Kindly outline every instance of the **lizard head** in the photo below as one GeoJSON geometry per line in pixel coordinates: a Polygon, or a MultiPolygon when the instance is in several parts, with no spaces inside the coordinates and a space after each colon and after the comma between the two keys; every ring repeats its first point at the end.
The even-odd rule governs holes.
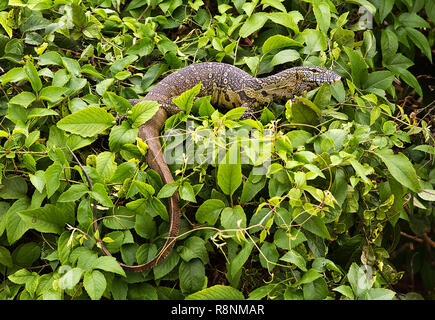
{"type": "Polygon", "coordinates": [[[341,77],[334,72],[330,70],[320,66],[309,66],[307,67],[297,67],[293,68],[295,72],[296,79],[302,82],[309,83],[311,84],[313,88],[322,85],[322,83],[334,83],[340,81],[341,77]]]}

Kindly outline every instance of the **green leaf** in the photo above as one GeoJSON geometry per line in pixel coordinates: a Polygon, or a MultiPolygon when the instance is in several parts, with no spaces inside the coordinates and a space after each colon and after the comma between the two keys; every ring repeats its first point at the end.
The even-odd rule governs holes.
{"type": "Polygon", "coordinates": [[[114,76],[132,63],[138,59],[138,57],[134,55],[130,55],[126,57],[121,59],[117,59],[110,67],[109,69],[111,72],[113,76],[114,76]]]}
{"type": "Polygon", "coordinates": [[[272,12],[268,13],[268,18],[275,23],[283,26],[289,28],[295,32],[296,34],[299,33],[298,22],[304,19],[302,15],[299,11],[292,11],[287,13],[281,12],[272,12]]]}
{"type": "Polygon", "coordinates": [[[100,176],[102,178],[106,181],[110,180],[116,170],[117,166],[117,165],[115,161],[115,153],[105,151],[97,155],[96,160],[96,167],[95,165],[96,170],[100,176]]]}
{"type": "Polygon", "coordinates": [[[240,186],[242,182],[242,178],[240,156],[240,147],[238,143],[234,143],[226,154],[225,158],[218,166],[217,178],[217,182],[222,191],[227,195],[232,196],[236,189],[240,186]]]}
{"type": "Polygon", "coordinates": [[[81,184],[75,184],[77,185],[72,185],[68,190],[62,193],[59,197],[57,201],[60,202],[68,202],[75,201],[79,199],[90,190],[88,190],[87,186],[81,184]]]}
{"type": "Polygon", "coordinates": [[[124,145],[129,144],[134,144],[135,141],[138,134],[138,128],[132,128],[128,122],[124,121],[119,125],[112,127],[109,137],[109,147],[112,152],[117,152],[121,150],[124,145]]]}
{"type": "Polygon", "coordinates": [[[183,182],[179,189],[180,198],[186,201],[196,203],[195,193],[193,189],[193,188],[189,182],[185,181],[186,182],[183,182]]]}
{"type": "Polygon", "coordinates": [[[57,123],[57,127],[63,130],[80,135],[84,137],[90,137],[95,136],[108,128],[112,126],[115,119],[112,115],[103,109],[98,107],[91,106],[84,109],[78,111],[63,118],[57,123]]]}
{"type": "Polygon", "coordinates": [[[23,92],[13,97],[9,102],[10,103],[19,105],[25,108],[27,108],[32,102],[36,100],[36,96],[33,93],[29,92],[23,92]]]}
{"type": "Polygon", "coordinates": [[[279,256],[279,254],[274,243],[272,243],[265,241],[261,247],[260,246],[260,251],[259,258],[260,262],[263,267],[268,269],[269,271],[273,270],[278,260],[279,256]]]}
{"type": "Polygon", "coordinates": [[[95,183],[93,186],[92,190],[90,193],[91,197],[95,199],[97,201],[102,205],[108,207],[112,207],[114,206],[112,201],[108,195],[108,194],[104,185],[100,183],[95,183]]]}
{"type": "Polygon", "coordinates": [[[75,220],[74,215],[74,206],[69,203],[64,204],[56,204],[58,205],[46,204],[45,206],[34,209],[30,209],[21,211],[18,214],[28,227],[36,230],[40,232],[61,234],[63,231],[67,223],[73,225],[75,220]]]}
{"type": "Polygon", "coordinates": [[[394,75],[389,71],[376,71],[369,74],[368,75],[367,81],[365,84],[365,88],[378,88],[384,90],[385,90],[390,87],[394,79],[394,75]]]}
{"type": "Polygon", "coordinates": [[[344,47],[344,50],[348,56],[351,64],[351,68],[352,80],[355,85],[359,88],[362,88],[362,85],[367,81],[368,75],[368,69],[366,64],[364,60],[358,52],[351,49],[352,48],[344,47]]]}
{"type": "Polygon", "coordinates": [[[200,93],[201,87],[201,83],[198,84],[192,88],[182,93],[182,94],[175,98],[173,98],[173,102],[182,110],[183,110],[188,114],[189,114],[192,108],[194,102],[194,98],[200,93]]]}
{"type": "Polygon", "coordinates": [[[270,63],[272,67],[281,64],[294,61],[300,58],[298,51],[291,49],[287,49],[281,51],[275,55],[272,59],[270,63]]]}
{"type": "Polygon", "coordinates": [[[128,119],[132,121],[132,128],[137,128],[153,117],[154,115],[158,110],[160,106],[157,102],[153,101],[141,101],[132,107],[131,112],[128,119]]]}
{"type": "Polygon", "coordinates": [[[220,213],[225,206],[224,202],[218,199],[207,199],[197,210],[195,215],[196,219],[199,223],[207,223],[210,225],[215,225],[220,213]]]}
{"type": "Polygon", "coordinates": [[[190,295],[185,298],[187,300],[244,300],[243,294],[238,290],[228,286],[220,285],[216,285],[211,287],[210,287],[194,293],[190,295]]]}
{"type": "Polygon", "coordinates": [[[171,252],[168,256],[168,257],[155,267],[153,268],[154,276],[155,279],[159,279],[170,273],[177,265],[179,261],[180,257],[177,252],[173,251],[171,251],[171,252]]]}
{"type": "Polygon", "coordinates": [[[363,7],[367,10],[373,15],[375,15],[376,11],[376,7],[373,4],[366,0],[346,0],[347,3],[350,3],[358,5],[363,7]]]}
{"type": "Polygon", "coordinates": [[[60,289],[73,289],[79,282],[84,271],[83,269],[79,268],[75,268],[69,269],[66,273],[62,275],[62,276],[59,280],[58,284],[60,289]]]}
{"type": "Polygon", "coordinates": [[[209,260],[207,251],[204,240],[196,236],[192,236],[186,240],[182,248],[181,249],[180,255],[183,260],[187,262],[193,259],[198,258],[205,264],[207,264],[209,260]]]}
{"type": "Polygon", "coordinates": [[[330,21],[331,17],[330,8],[328,4],[324,2],[314,2],[313,5],[313,11],[318,25],[321,31],[326,33],[328,30],[330,25],[330,21]]]}
{"type": "Polygon", "coordinates": [[[303,271],[307,271],[305,259],[297,252],[293,250],[290,250],[283,256],[279,259],[288,262],[297,266],[297,267],[303,271]]]}
{"type": "Polygon", "coordinates": [[[7,237],[8,241],[11,245],[21,238],[22,236],[29,228],[23,220],[19,214],[22,210],[26,210],[30,205],[30,201],[27,197],[23,197],[18,200],[14,202],[8,210],[6,214],[6,229],[7,237]]]}
{"type": "Polygon", "coordinates": [[[279,49],[291,46],[295,46],[299,47],[302,46],[301,43],[294,40],[289,37],[278,34],[267,38],[262,47],[263,54],[265,54],[275,49],[279,49]]]}
{"type": "Polygon", "coordinates": [[[71,4],[72,14],[72,21],[75,26],[79,29],[83,29],[86,24],[87,20],[87,18],[84,11],[80,5],[73,3],[71,4]]]}
{"type": "Polygon", "coordinates": [[[405,28],[407,35],[411,40],[427,57],[432,64],[432,54],[429,42],[425,35],[424,35],[419,31],[413,28],[407,27],[405,28]]]}
{"type": "Polygon", "coordinates": [[[12,257],[8,249],[2,246],[0,246],[0,264],[9,268],[12,268],[13,266],[13,262],[12,257]]]}
{"type": "Polygon", "coordinates": [[[123,269],[114,257],[108,256],[102,256],[95,260],[92,266],[93,269],[99,269],[110,272],[118,274],[125,277],[126,275],[123,269]]]}
{"type": "Polygon", "coordinates": [[[313,269],[310,269],[303,274],[302,278],[293,285],[294,287],[297,286],[315,281],[317,279],[322,277],[322,273],[321,275],[319,272],[312,268],[313,269]]]}
{"type": "Polygon", "coordinates": [[[104,80],[103,80],[99,82],[96,86],[96,87],[95,91],[101,96],[103,96],[113,83],[116,80],[113,78],[109,78],[104,80]]]}
{"type": "Polygon", "coordinates": [[[203,288],[206,277],[205,276],[205,268],[203,262],[199,259],[194,259],[186,263],[183,261],[180,266],[179,271],[180,287],[183,293],[189,293],[196,292],[203,288]]]}
{"type": "Polygon", "coordinates": [[[101,272],[97,270],[93,270],[92,272],[86,272],[83,280],[83,284],[85,289],[89,296],[92,300],[99,300],[102,296],[105,290],[107,285],[106,280],[104,276],[101,272]]]}
{"type": "Polygon", "coordinates": [[[400,183],[414,192],[418,193],[422,191],[416,172],[412,164],[406,156],[402,153],[394,154],[391,149],[380,149],[373,152],[383,161],[391,175],[400,183]]]}
{"type": "Polygon", "coordinates": [[[42,87],[42,83],[41,80],[38,75],[37,71],[35,67],[30,60],[27,60],[24,69],[26,74],[30,82],[32,87],[35,92],[39,92],[40,91],[42,87]]]}
{"type": "Polygon", "coordinates": [[[302,228],[324,239],[330,239],[331,237],[323,219],[317,216],[310,215],[309,213],[305,212],[299,215],[296,219],[297,222],[302,224],[302,228]]]}
{"type": "Polygon", "coordinates": [[[245,228],[246,226],[246,216],[244,211],[242,207],[238,205],[233,208],[229,207],[228,207],[223,210],[221,214],[221,222],[222,226],[226,229],[234,229],[245,228]]]}
{"type": "Polygon", "coordinates": [[[243,266],[248,259],[252,250],[254,246],[253,242],[249,241],[249,242],[244,243],[242,250],[232,259],[231,258],[230,267],[230,271],[231,275],[236,275],[243,266]]]}
{"type": "Polygon", "coordinates": [[[64,87],[48,86],[42,89],[39,94],[39,98],[43,100],[46,100],[50,102],[54,103],[62,99],[62,95],[66,93],[68,89],[64,87]]]}
{"type": "Polygon", "coordinates": [[[254,198],[257,193],[263,189],[267,181],[266,176],[263,175],[259,176],[254,174],[254,172],[255,168],[253,168],[250,173],[248,178],[243,186],[241,197],[240,199],[242,203],[246,203],[250,201],[254,198]]]}
{"type": "Polygon", "coordinates": [[[248,37],[248,36],[262,28],[268,19],[268,15],[267,14],[262,12],[258,12],[253,14],[246,20],[242,26],[239,31],[239,35],[244,38],[248,37]]]}
{"type": "Polygon", "coordinates": [[[19,176],[10,175],[2,179],[2,183],[0,185],[0,198],[5,199],[19,199],[25,197],[27,193],[28,189],[25,179],[19,176]]]}
{"type": "Polygon", "coordinates": [[[56,161],[46,169],[45,174],[44,172],[45,183],[47,191],[47,197],[49,198],[56,192],[60,185],[60,179],[63,172],[63,167],[60,163],[56,161]]]}

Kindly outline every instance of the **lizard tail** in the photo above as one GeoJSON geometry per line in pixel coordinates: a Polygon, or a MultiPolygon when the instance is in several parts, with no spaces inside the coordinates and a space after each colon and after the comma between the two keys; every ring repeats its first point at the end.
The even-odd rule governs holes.
{"type": "MultiPolygon", "coordinates": [[[[158,112],[148,121],[140,127],[138,136],[149,146],[146,157],[148,165],[159,174],[165,185],[174,181],[174,180],[164,158],[160,141],[160,131],[167,118],[167,113],[163,108],[159,108],[158,112]]],[[[168,237],[163,247],[157,255],[150,261],[146,263],[138,265],[129,265],[119,262],[120,264],[125,270],[130,271],[139,272],[150,269],[165,259],[171,251],[178,235],[180,220],[180,211],[178,203],[178,193],[176,192],[168,199],[169,203],[170,217],[170,225],[168,237]]],[[[111,254],[101,242],[101,248],[106,255],[111,256],[111,254]]]]}

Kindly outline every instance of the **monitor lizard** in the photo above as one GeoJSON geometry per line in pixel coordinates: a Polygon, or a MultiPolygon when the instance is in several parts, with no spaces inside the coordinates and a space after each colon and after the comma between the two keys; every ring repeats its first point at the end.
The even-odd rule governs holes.
{"type": "MultiPolygon", "coordinates": [[[[154,116],[139,128],[138,136],[149,146],[146,156],[147,164],[160,175],[164,184],[172,183],[174,180],[163,156],[160,140],[160,131],[168,116],[182,111],[175,104],[172,99],[201,83],[201,89],[198,97],[205,96],[211,96],[211,105],[229,108],[246,107],[244,118],[252,116],[254,110],[260,106],[267,105],[273,101],[293,98],[317,87],[324,83],[333,83],[340,80],[340,76],[332,71],[320,66],[294,67],[263,78],[257,78],[230,64],[214,62],[206,62],[189,65],[175,72],[166,77],[153,87],[143,99],[132,99],[128,101],[133,105],[141,101],[155,101],[160,104],[160,108],[154,116]]],[[[169,199],[170,224],[168,237],[162,249],[153,259],[146,263],[138,265],[128,265],[119,263],[125,270],[138,272],[150,269],[165,259],[171,251],[178,235],[180,220],[180,211],[178,203],[178,193],[174,193],[169,199]]],[[[107,255],[111,255],[109,251],[102,244],[102,249],[107,255]]]]}

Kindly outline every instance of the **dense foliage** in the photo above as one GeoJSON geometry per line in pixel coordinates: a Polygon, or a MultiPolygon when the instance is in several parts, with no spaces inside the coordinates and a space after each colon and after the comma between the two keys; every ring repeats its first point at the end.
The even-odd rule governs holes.
{"type": "Polygon", "coordinates": [[[433,119],[433,94],[428,89],[434,39],[435,3],[430,0],[305,0],[203,0],[0,0],[0,299],[230,299],[406,299],[435,297],[435,190],[433,119]],[[162,77],[179,68],[200,61],[220,61],[233,64],[255,76],[264,76],[295,65],[324,65],[342,75],[342,82],[323,86],[294,101],[266,106],[253,119],[239,120],[243,110],[219,110],[205,98],[195,99],[198,87],[182,95],[175,101],[184,111],[166,122],[166,153],[176,159],[170,167],[177,182],[163,186],[160,176],[148,168],[144,156],[147,146],[137,137],[138,129],[157,109],[153,102],[131,106],[127,99],[143,97],[162,77]],[[141,273],[126,273],[115,260],[130,264],[146,262],[159,251],[169,228],[166,199],[178,189],[183,216],[180,235],[170,256],[154,269],[141,273]],[[221,160],[234,152],[244,159],[233,164],[221,160]],[[93,201],[96,201],[98,230],[94,233],[93,201]],[[104,256],[99,243],[103,242],[114,257],[104,256]],[[206,152],[209,145],[216,146],[211,155],[206,152]]]}

